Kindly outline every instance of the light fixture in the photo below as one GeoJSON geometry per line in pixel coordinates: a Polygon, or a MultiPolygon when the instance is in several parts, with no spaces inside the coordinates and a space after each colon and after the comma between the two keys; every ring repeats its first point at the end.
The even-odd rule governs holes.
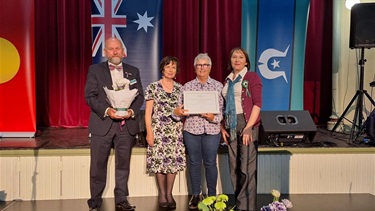
{"type": "Polygon", "coordinates": [[[347,9],[351,10],[352,6],[355,4],[360,3],[360,0],[346,0],[345,5],[347,9]]]}

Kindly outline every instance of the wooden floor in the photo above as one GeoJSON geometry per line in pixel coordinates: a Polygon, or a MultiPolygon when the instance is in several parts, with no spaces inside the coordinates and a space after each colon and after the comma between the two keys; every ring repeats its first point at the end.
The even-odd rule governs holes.
{"type": "MultiPolygon", "coordinates": [[[[287,211],[375,211],[375,196],[368,194],[295,194],[293,195],[281,195],[281,199],[287,198],[293,203],[293,207],[287,211]]],[[[68,200],[50,200],[26,201],[0,202],[0,210],[3,211],[83,211],[88,210],[87,204],[85,199],[72,199],[68,200]]],[[[166,208],[159,208],[157,202],[157,197],[129,197],[129,201],[136,206],[136,211],[164,211],[169,210],[166,208]]],[[[177,207],[176,211],[189,211],[188,206],[189,196],[175,196],[177,207]]],[[[257,210],[259,210],[263,206],[273,201],[271,195],[263,194],[259,194],[257,202],[258,203],[257,210]]],[[[115,211],[114,202],[114,198],[105,198],[103,204],[101,211],[115,211]]],[[[229,207],[233,205],[233,196],[229,195],[230,201],[227,203],[229,207]]]]}
{"type": "MultiPolygon", "coordinates": [[[[31,149],[72,149],[89,148],[88,128],[46,128],[37,131],[35,138],[4,138],[0,137],[0,150],[8,150],[31,149]]],[[[296,143],[292,142],[288,145],[284,145],[287,147],[310,148],[312,147],[317,148],[328,148],[332,147],[341,148],[362,148],[375,147],[375,140],[365,141],[365,135],[361,135],[355,140],[350,140],[349,134],[339,133],[333,133],[325,128],[318,128],[312,143],[308,142],[298,142],[296,143]]],[[[138,137],[135,142],[135,147],[146,147],[146,142],[144,138],[145,134],[141,133],[136,137],[138,137]]],[[[259,143],[259,147],[260,149],[264,148],[275,147],[273,144],[263,143],[259,143]]],[[[283,147],[281,146],[275,146],[278,147],[283,147]]]]}

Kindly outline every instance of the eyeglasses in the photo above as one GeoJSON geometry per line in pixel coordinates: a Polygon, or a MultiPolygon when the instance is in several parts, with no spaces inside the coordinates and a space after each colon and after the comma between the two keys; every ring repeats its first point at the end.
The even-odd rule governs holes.
{"type": "Polygon", "coordinates": [[[207,68],[212,65],[209,64],[196,64],[195,67],[198,68],[207,68]]]}

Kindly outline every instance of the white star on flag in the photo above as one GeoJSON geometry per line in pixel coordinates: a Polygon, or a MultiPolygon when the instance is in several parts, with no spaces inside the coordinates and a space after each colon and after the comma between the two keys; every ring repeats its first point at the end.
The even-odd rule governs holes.
{"type": "Polygon", "coordinates": [[[150,23],[151,21],[154,17],[147,17],[147,10],[142,17],[138,12],[137,14],[139,19],[135,21],[134,22],[138,24],[139,24],[137,30],[137,31],[141,29],[142,28],[144,29],[147,34],[147,27],[155,27],[150,23]]]}
{"type": "Polygon", "coordinates": [[[277,68],[275,67],[280,67],[279,64],[280,61],[276,61],[274,58],[273,63],[270,64],[273,66],[273,69],[277,68]]]}

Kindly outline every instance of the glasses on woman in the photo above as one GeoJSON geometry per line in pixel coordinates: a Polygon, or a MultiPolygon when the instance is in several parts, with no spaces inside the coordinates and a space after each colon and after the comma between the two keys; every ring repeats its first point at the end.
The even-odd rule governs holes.
{"type": "Polygon", "coordinates": [[[195,67],[198,68],[207,68],[212,65],[209,64],[196,64],[195,67]]]}

